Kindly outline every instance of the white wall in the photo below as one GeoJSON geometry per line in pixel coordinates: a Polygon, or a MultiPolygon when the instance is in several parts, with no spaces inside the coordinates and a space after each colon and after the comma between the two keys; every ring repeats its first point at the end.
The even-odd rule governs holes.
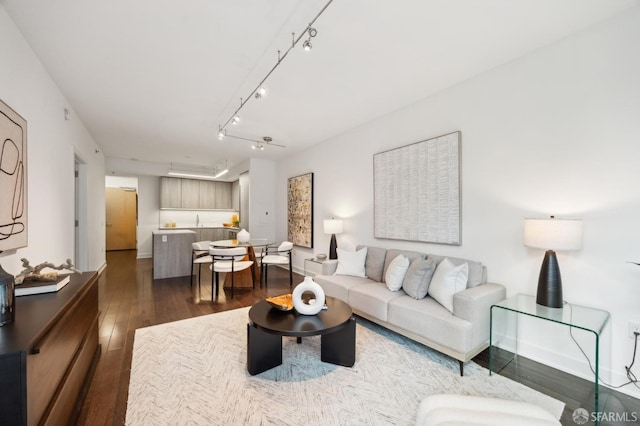
{"type": "Polygon", "coordinates": [[[25,257],[35,264],[47,261],[62,263],[68,258],[74,259],[74,164],[76,155],[85,166],[86,176],[85,188],[87,200],[84,210],[87,246],[86,261],[88,270],[97,270],[105,264],[104,201],[105,160],[103,155],[82,123],[48,74],[2,6],[0,6],[0,57],[2,61],[0,68],[0,98],[27,120],[28,151],[28,247],[3,254],[0,260],[7,271],[16,274],[22,270],[20,258],[25,257]],[[64,108],[70,109],[70,119],[65,121],[64,108]]]}
{"type": "Polygon", "coordinates": [[[148,176],[138,176],[138,215],[137,238],[137,258],[150,258],[152,254],[152,232],[158,229],[159,219],[160,191],[160,177],[148,176]]]}
{"type": "MultiPolygon", "coordinates": [[[[627,322],[640,319],[640,268],[626,261],[640,261],[639,233],[640,229],[640,118],[640,7],[616,18],[450,88],[402,110],[390,114],[277,163],[277,239],[286,237],[286,178],[314,171],[315,248],[311,250],[296,248],[295,267],[302,269],[304,260],[311,252],[328,252],[329,236],[322,234],[322,220],[333,216],[345,219],[345,233],[338,236],[338,247],[354,248],[356,244],[396,247],[480,260],[488,266],[489,280],[506,285],[509,297],[518,293],[534,294],[543,251],[523,247],[523,218],[554,214],[560,217],[581,217],[584,221],[584,250],[558,254],[564,282],[564,298],[570,302],[608,310],[612,316],[611,364],[614,384],[624,383],[624,365],[629,365],[634,343],[627,336],[627,322]],[[373,239],[372,155],[378,152],[458,130],[462,132],[462,243],[460,247],[373,239]]],[[[586,363],[565,334],[538,328],[527,336],[526,355],[580,375],[586,375],[586,363]]],[[[627,386],[621,390],[639,396],[637,388],[627,386]]]]}
{"type": "MultiPolygon", "coordinates": [[[[270,160],[258,159],[254,158],[250,160],[250,166],[249,170],[250,182],[249,209],[250,225],[248,230],[253,238],[266,238],[274,242],[276,237],[275,226],[275,207],[276,179],[275,162],[270,160]]],[[[286,240],[286,236],[280,240],[286,240]]]]}

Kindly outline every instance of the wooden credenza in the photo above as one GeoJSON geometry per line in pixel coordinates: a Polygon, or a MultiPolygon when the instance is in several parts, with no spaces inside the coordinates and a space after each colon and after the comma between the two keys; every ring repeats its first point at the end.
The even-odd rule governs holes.
{"type": "Polygon", "coordinates": [[[0,328],[0,423],[9,425],[66,424],[77,412],[94,363],[99,355],[98,330],[98,275],[94,272],[72,274],[69,284],[56,293],[16,297],[16,321],[0,328]]]}

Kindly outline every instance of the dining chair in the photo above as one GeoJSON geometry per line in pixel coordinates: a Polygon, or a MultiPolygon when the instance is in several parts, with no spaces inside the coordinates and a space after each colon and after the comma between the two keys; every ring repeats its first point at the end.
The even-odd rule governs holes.
{"type": "MultiPolygon", "coordinates": [[[[243,271],[251,267],[254,262],[249,260],[243,260],[247,254],[247,247],[236,247],[234,248],[209,248],[209,254],[212,258],[212,263],[210,267],[212,271],[211,285],[212,299],[213,301],[214,287],[214,274],[215,276],[216,298],[219,293],[219,272],[231,273],[231,297],[234,298],[234,280],[235,272],[243,271]]],[[[255,289],[255,282],[253,282],[253,288],[255,289]]]]}
{"type": "Polygon", "coordinates": [[[289,275],[290,287],[292,287],[293,278],[292,271],[292,254],[293,244],[292,242],[284,241],[277,247],[267,247],[262,251],[261,262],[261,277],[264,277],[265,288],[267,285],[267,276],[268,266],[273,265],[288,265],[289,269],[289,275]]]}
{"type": "Polygon", "coordinates": [[[198,285],[200,285],[201,269],[202,264],[208,264],[212,263],[212,259],[210,255],[209,256],[210,241],[200,241],[192,243],[192,256],[191,273],[191,277],[190,286],[193,287],[194,265],[198,264],[198,285]]]}

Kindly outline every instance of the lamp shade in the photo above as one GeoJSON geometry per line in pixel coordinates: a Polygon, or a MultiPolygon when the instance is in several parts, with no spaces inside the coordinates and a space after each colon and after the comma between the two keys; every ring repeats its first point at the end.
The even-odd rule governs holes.
{"type": "Polygon", "coordinates": [[[582,246],[582,220],[578,219],[561,219],[549,218],[547,219],[525,219],[524,228],[524,245],[528,247],[537,248],[547,250],[556,250],[560,251],[567,250],[579,250],[582,246]]]}
{"type": "Polygon", "coordinates": [[[330,220],[325,220],[323,221],[324,225],[324,233],[327,234],[339,234],[343,232],[343,221],[339,219],[328,219],[330,220]]]}

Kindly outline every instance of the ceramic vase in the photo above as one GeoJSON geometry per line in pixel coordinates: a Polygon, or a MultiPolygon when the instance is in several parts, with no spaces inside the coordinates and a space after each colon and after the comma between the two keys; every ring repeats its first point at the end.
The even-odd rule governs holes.
{"type": "Polygon", "coordinates": [[[325,293],[321,286],[310,277],[305,277],[302,283],[298,284],[294,289],[292,295],[292,299],[295,310],[299,313],[305,315],[316,315],[321,311],[325,303],[325,293]],[[316,298],[309,299],[307,303],[302,299],[303,293],[307,291],[313,293],[316,298]]]}
{"type": "Polygon", "coordinates": [[[15,283],[14,276],[3,270],[0,265],[0,326],[14,322],[15,318],[15,283]]]}
{"type": "Polygon", "coordinates": [[[237,237],[236,237],[239,243],[248,243],[250,239],[250,233],[244,229],[241,230],[241,231],[237,233],[237,237]]]}

